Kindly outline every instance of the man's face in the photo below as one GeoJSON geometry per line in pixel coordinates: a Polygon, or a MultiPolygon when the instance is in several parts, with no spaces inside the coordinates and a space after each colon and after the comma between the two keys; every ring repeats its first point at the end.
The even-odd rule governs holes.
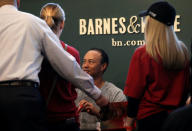
{"type": "Polygon", "coordinates": [[[91,51],[88,51],[85,55],[83,59],[82,68],[83,70],[93,77],[95,77],[99,75],[103,74],[103,70],[104,70],[103,64],[101,64],[101,57],[102,57],[100,52],[93,50],[89,50],[91,51]]]}

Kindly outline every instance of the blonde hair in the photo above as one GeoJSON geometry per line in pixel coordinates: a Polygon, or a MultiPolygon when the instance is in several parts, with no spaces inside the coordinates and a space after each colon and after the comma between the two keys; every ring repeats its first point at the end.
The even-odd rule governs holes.
{"type": "Polygon", "coordinates": [[[185,66],[187,61],[189,61],[189,52],[184,43],[177,38],[177,36],[174,31],[173,26],[168,26],[156,20],[149,16],[147,16],[145,22],[146,22],[145,29],[145,34],[146,50],[148,54],[158,62],[159,60],[159,56],[162,61],[164,67],[168,69],[181,69],[185,66]]]}
{"type": "Polygon", "coordinates": [[[59,4],[53,3],[47,3],[47,4],[43,6],[40,12],[40,17],[45,20],[48,25],[53,31],[57,31],[58,25],[60,22],[65,21],[65,13],[63,9],[61,8],[59,4]]]}
{"type": "Polygon", "coordinates": [[[12,4],[12,5],[17,1],[15,0],[0,0],[0,7],[7,4],[12,4]]]}

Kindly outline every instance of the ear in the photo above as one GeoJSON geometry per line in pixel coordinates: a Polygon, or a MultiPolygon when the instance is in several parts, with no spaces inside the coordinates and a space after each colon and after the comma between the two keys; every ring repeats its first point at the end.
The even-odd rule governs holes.
{"type": "Polygon", "coordinates": [[[20,0],[17,0],[17,7],[21,6],[20,5],[20,0]]]}
{"type": "Polygon", "coordinates": [[[106,71],[107,65],[105,62],[104,64],[102,64],[101,70],[103,73],[105,69],[106,71]]]}
{"type": "Polygon", "coordinates": [[[63,20],[60,24],[60,29],[63,29],[64,27],[64,22],[63,20]]]}

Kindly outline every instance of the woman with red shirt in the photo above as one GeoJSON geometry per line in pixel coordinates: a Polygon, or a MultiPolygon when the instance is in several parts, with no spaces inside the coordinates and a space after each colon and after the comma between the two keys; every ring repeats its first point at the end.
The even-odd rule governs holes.
{"type": "Polygon", "coordinates": [[[164,121],[167,117],[169,112],[177,108],[185,105],[185,102],[188,96],[189,86],[189,53],[186,47],[183,42],[179,41],[174,31],[173,27],[176,14],[174,7],[167,2],[163,1],[154,3],[149,7],[147,11],[141,13],[140,15],[141,17],[145,16],[145,31],[144,35],[146,44],[136,49],[132,57],[124,90],[125,95],[128,96],[128,126],[127,131],[131,130],[135,117],[138,121],[138,131],[160,131],[162,125],[164,121]]]}
{"type": "MultiPolygon", "coordinates": [[[[47,102],[48,125],[48,130],[51,131],[63,131],[67,130],[72,131],[79,131],[79,127],[77,111],[76,104],[75,106],[74,100],[76,99],[77,95],[76,90],[75,92],[75,87],[68,81],[59,76],[50,65],[48,61],[44,60],[42,65],[42,69],[39,76],[40,76],[40,82],[41,80],[40,87],[40,92],[47,102]]],[[[40,17],[46,21],[46,22],[55,34],[60,38],[60,36],[64,27],[65,18],[65,14],[64,11],[58,4],[54,3],[48,3],[42,7],[42,9],[40,13],[40,17]]],[[[62,41],[61,40],[61,44],[65,50],[73,56],[75,57],[77,62],[80,63],[80,59],[79,52],[73,47],[68,45],[62,41]]]]}

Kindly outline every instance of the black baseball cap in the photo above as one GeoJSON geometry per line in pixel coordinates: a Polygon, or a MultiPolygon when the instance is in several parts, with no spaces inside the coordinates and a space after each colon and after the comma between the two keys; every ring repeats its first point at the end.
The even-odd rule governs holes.
{"type": "Polygon", "coordinates": [[[175,8],[167,2],[165,1],[158,1],[160,2],[156,2],[151,5],[148,9],[148,10],[140,12],[139,16],[141,17],[146,16],[148,15],[157,20],[167,25],[168,26],[169,26],[173,25],[175,20],[176,12],[175,8]]]}

